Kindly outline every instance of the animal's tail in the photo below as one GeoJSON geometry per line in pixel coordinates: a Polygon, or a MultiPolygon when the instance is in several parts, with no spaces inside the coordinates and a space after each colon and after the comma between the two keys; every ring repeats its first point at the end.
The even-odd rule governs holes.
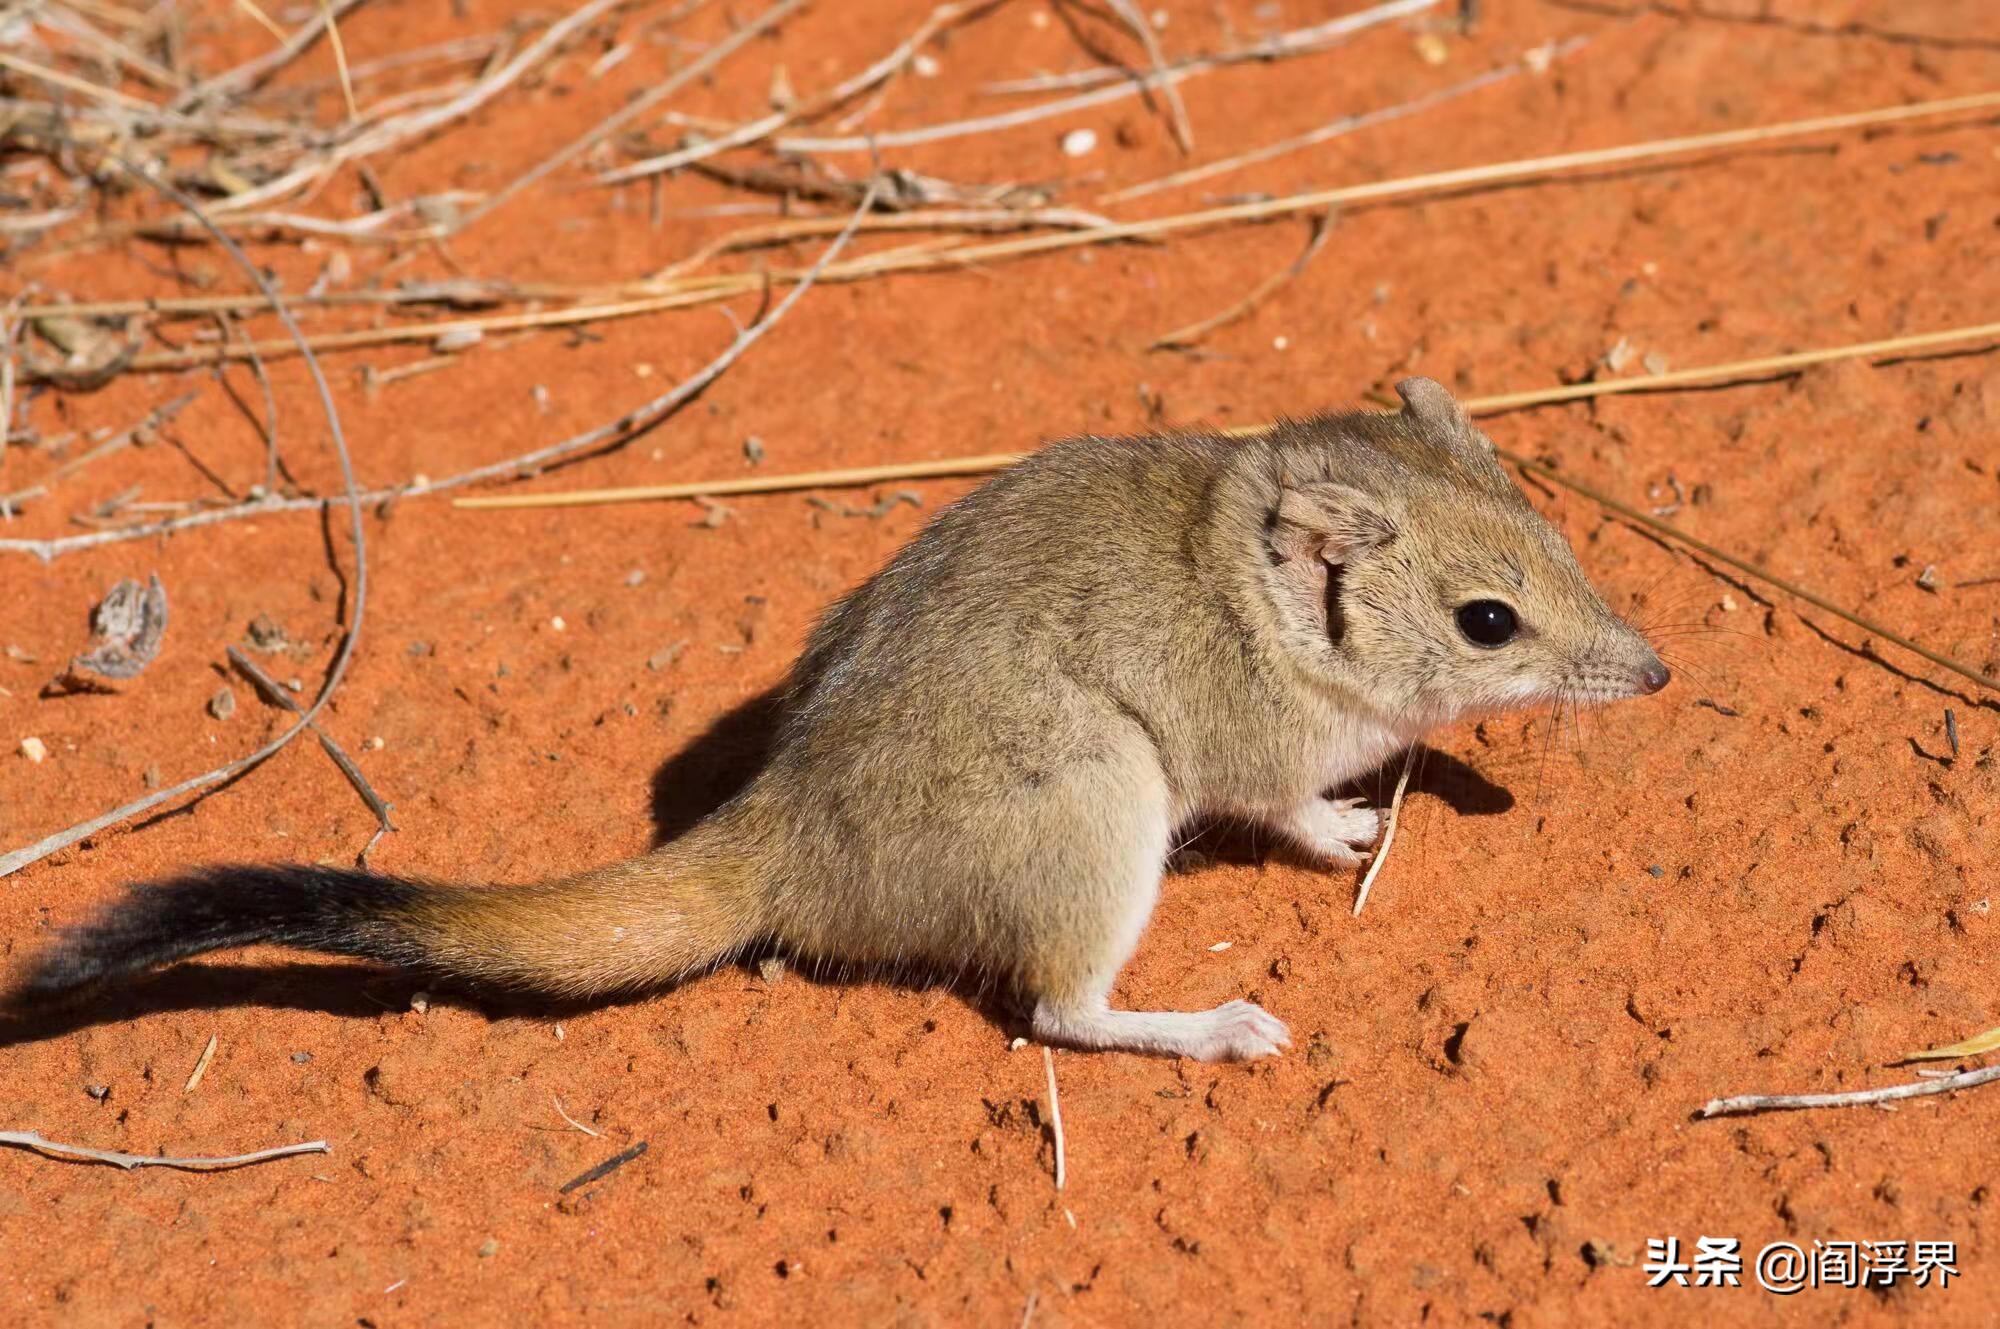
{"type": "Polygon", "coordinates": [[[37,958],[11,999],[26,1005],[119,980],[161,965],[220,949],[266,944],[373,960],[439,975],[470,990],[511,991],[577,999],[662,985],[712,966],[763,936],[763,898],[749,858],[708,847],[699,831],[654,853],[571,877],[537,885],[478,888],[440,885],[335,868],[300,866],[233,866],[209,868],[158,884],[139,886],[37,958]]]}

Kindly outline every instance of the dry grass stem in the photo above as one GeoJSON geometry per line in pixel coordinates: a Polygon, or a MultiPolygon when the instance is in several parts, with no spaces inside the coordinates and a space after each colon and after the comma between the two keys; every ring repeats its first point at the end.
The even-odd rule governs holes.
{"type": "Polygon", "coordinates": [[[721,63],[751,41],[769,31],[804,7],[805,0],[782,0],[704,51],[701,55],[550,156],[509,182],[465,216],[453,230],[459,232],[482,220],[531,185],[576,158],[597,143],[618,132],[693,81],[707,77],[721,63]]]}
{"type": "Polygon", "coordinates": [[[1314,220],[1307,244],[1301,254],[1283,269],[1264,279],[1245,296],[1217,314],[1165,334],[1151,343],[1149,349],[1185,349],[1196,345],[1210,333],[1247,315],[1273,293],[1302,274],[1321,250],[1332,230],[1335,214],[1332,208],[1314,220]]]}
{"type": "MultiPolygon", "coordinates": [[[[1535,67],[1543,58],[1520,60],[1408,102],[1371,111],[1344,116],[1305,133],[1251,151],[1106,193],[1096,201],[1107,204],[1121,202],[1223,175],[1357,132],[1425,111],[1508,80],[1535,67]]],[[[1586,44],[1587,39],[1578,38],[1543,51],[1549,61],[1569,54],[1586,44]]]]}
{"type": "Polygon", "coordinates": [[[1412,748],[1406,754],[1389,806],[1380,844],[1374,852],[1372,860],[1360,884],[1352,913],[1356,918],[1362,912],[1374,882],[1386,863],[1399,823],[1400,814],[1416,757],[1416,749],[1412,748]]]}
{"type": "Polygon", "coordinates": [[[937,34],[983,14],[1005,0],[973,0],[969,3],[948,3],[938,6],[916,31],[885,56],[857,74],[816,97],[739,126],[718,137],[598,175],[600,184],[618,184],[673,170],[714,155],[760,141],[786,125],[835,108],[900,70],[937,34]]]}

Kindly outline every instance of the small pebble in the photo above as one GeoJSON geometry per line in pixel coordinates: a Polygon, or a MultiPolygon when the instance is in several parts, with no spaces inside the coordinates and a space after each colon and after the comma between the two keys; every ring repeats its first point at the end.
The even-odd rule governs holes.
{"type": "Polygon", "coordinates": [[[500,1244],[497,1239],[489,1237],[477,1248],[477,1256],[483,1259],[490,1258],[497,1254],[500,1248],[500,1244]]]}
{"type": "Polygon", "coordinates": [[[235,713],[237,703],[233,693],[228,687],[222,687],[208,702],[207,709],[211,716],[219,720],[226,720],[235,713]]]}
{"type": "Polygon", "coordinates": [[[1230,949],[1233,943],[1228,941],[1223,941],[1211,945],[1208,949],[1211,952],[1218,953],[1226,951],[1230,949]]]}
{"type": "Polygon", "coordinates": [[[1279,351],[1283,351],[1287,349],[1289,345],[1289,340],[1286,336],[1280,335],[1273,338],[1273,348],[1279,351]]]}
{"type": "Polygon", "coordinates": [[[912,70],[921,78],[936,78],[941,71],[941,66],[935,58],[927,54],[917,54],[912,61],[912,70]]]}
{"type": "Polygon", "coordinates": [[[313,1059],[313,1054],[308,1051],[299,1051],[291,1054],[291,1059],[294,1064],[303,1065],[310,1063],[313,1059]]]}
{"type": "Polygon", "coordinates": [[[90,1084],[85,1087],[89,1097],[101,1103],[108,1099],[111,1091],[110,1086],[101,1084],[90,1084]]]}
{"type": "Polygon", "coordinates": [[[1028,1040],[1024,1037],[1016,1037],[1010,1042],[1009,1051],[1018,1051],[1028,1045],[1028,1040]]]}
{"type": "Polygon", "coordinates": [[[1720,606],[1724,612],[1734,612],[1739,608],[1738,604],[1730,594],[1724,593],[1720,602],[1720,606]]]}
{"type": "Polygon", "coordinates": [[[1648,874],[1656,879],[1664,878],[1665,874],[1665,869],[1659,865],[1651,865],[1646,870],[1648,874]]]}
{"type": "Polygon", "coordinates": [[[380,735],[369,737],[366,741],[364,746],[371,750],[382,750],[386,745],[386,741],[380,735]]]}
{"type": "Polygon", "coordinates": [[[430,994],[424,991],[419,991],[411,995],[409,1006],[412,1011],[419,1014],[427,1013],[431,1000],[430,994]]]}
{"type": "Polygon", "coordinates": [[[1063,136],[1060,142],[1061,151],[1067,156],[1073,158],[1080,158],[1094,151],[1098,142],[1098,137],[1094,130],[1085,128],[1071,131],[1063,136]]]}
{"type": "Polygon", "coordinates": [[[549,620],[549,625],[552,630],[558,632],[563,632],[566,628],[566,621],[560,616],[554,616],[549,620]]]}
{"type": "Polygon", "coordinates": [[[629,587],[637,587],[643,584],[646,579],[646,573],[641,569],[634,569],[626,575],[625,583],[629,587]]]}
{"type": "Polygon", "coordinates": [[[47,756],[47,747],[39,737],[29,736],[20,740],[18,752],[32,763],[41,764],[47,756]]]}
{"type": "Polygon", "coordinates": [[[753,435],[744,440],[743,449],[746,458],[750,464],[757,465],[762,463],[766,455],[765,445],[761,438],[753,435]]]}
{"type": "Polygon", "coordinates": [[[1449,50],[1443,39],[1433,31],[1420,34],[1416,39],[1415,46],[1420,58],[1427,64],[1435,66],[1444,64],[1449,57],[1449,50]]]}
{"type": "Polygon", "coordinates": [[[1642,364],[1648,373],[1655,376],[1663,375],[1668,371],[1669,362],[1665,356],[1656,351],[1646,353],[1642,360],[1642,364]]]}
{"type": "Polygon", "coordinates": [[[759,960],[757,968],[760,976],[767,986],[774,986],[782,980],[786,971],[786,961],[780,956],[768,956],[759,960]]]}

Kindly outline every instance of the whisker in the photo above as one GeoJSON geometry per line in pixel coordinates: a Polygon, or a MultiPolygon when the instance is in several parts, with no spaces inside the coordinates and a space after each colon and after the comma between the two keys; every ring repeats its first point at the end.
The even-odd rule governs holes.
{"type": "Polygon", "coordinates": [[[1704,664],[1697,666],[1678,652],[1662,651],[1660,655],[1662,660],[1677,673],[1685,673],[1691,676],[1705,687],[1712,686],[1715,676],[1714,671],[1704,664]]]}

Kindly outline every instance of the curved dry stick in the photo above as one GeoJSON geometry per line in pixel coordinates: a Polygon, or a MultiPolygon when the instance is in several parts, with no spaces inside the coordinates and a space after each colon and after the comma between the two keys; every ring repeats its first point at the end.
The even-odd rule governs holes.
{"type": "MultiPolygon", "coordinates": [[[[1317,25],[1277,33],[1242,47],[1173,61],[1167,67],[1173,71],[1205,72],[1213,68],[1249,62],[1274,62],[1280,59],[1323,52],[1357,32],[1388,19],[1413,15],[1435,7],[1441,0],[1391,0],[1317,25]]],[[[1134,78],[1129,70],[1107,64],[1068,73],[1048,74],[985,84],[979,91],[991,95],[1023,94],[1069,88],[1091,88],[1134,78]]]]}
{"type": "Polygon", "coordinates": [[[1408,751],[1391,800],[1381,842],[1361,882],[1352,912],[1357,918],[1362,911],[1375,879],[1382,869],[1394,840],[1407,788],[1415,761],[1416,748],[1412,747],[1408,751]]]}
{"type": "Polygon", "coordinates": [[[513,179],[452,225],[444,228],[450,234],[461,233],[505,204],[523,190],[618,131],[693,80],[704,77],[728,57],[796,12],[806,0],[779,0],[757,17],[710,47],[698,57],[553,154],[513,179]]]}
{"type": "Polygon", "coordinates": [[[1049,1097],[1054,1158],[1054,1187],[1060,1192],[1066,1185],[1066,1168],[1065,1143],[1060,1104],[1052,1053],[1048,1045],[1042,1045],[1049,1097]]]}
{"type": "Polygon", "coordinates": [[[1192,125],[1179,91],[1173,80],[1163,77],[1169,72],[1169,65],[1151,24],[1130,0],[1105,0],[1113,11],[1130,30],[1146,52],[1153,76],[1162,79],[1161,88],[1170,113],[1170,126],[1177,144],[1184,156],[1191,154],[1195,146],[1192,125]]]}
{"type": "Polygon", "coordinates": [[[330,1152],[330,1145],[323,1140],[276,1147],[238,1155],[177,1157],[140,1155],[102,1150],[47,1140],[36,1131],[0,1131],[0,1146],[21,1147],[56,1159],[106,1163],[127,1170],[150,1166],[165,1167],[193,1171],[214,1171],[230,1169],[301,1154],[330,1152]]]}
{"type": "MultiPolygon", "coordinates": [[[[1107,204],[1121,202],[1225,174],[1351,134],[1423,112],[1514,77],[1534,67],[1529,59],[1522,59],[1407,102],[1344,116],[1298,135],[1235,156],[1206,163],[1099,195],[1097,202],[1107,204]]],[[[1587,43],[1588,38],[1576,38],[1551,48],[1542,48],[1548,61],[1567,56],[1587,43]]]]}
{"type": "MultiPolygon", "coordinates": [[[[778,151],[807,153],[872,152],[881,148],[910,146],[1012,128],[1161,89],[1178,98],[1173,86],[1184,80],[1223,66],[1223,61],[1196,62],[1168,66],[1117,84],[1004,112],[910,129],[841,137],[790,137],[776,141],[778,151]]],[[[1439,0],[1395,0],[1323,26],[1321,41],[1328,42],[1382,22],[1433,7],[1439,0]]],[[[1273,49],[1270,58],[1294,52],[1273,49]]]]}
{"type": "Polygon", "coordinates": [[[579,29],[598,19],[604,12],[626,0],[591,0],[555,23],[500,68],[440,106],[401,115],[373,125],[270,182],[234,195],[216,206],[217,213],[228,214],[259,205],[284,195],[348,162],[377,153],[405,140],[421,136],[472,113],[514,82],[579,29]]]}
{"type": "Polygon", "coordinates": [[[191,88],[172,104],[172,110],[183,112],[219,96],[230,97],[252,90],[308,49],[331,25],[366,0],[340,0],[337,4],[322,7],[318,16],[295,31],[290,39],[277,48],[191,88]]]}
{"type": "Polygon", "coordinates": [[[1874,1089],[1829,1094],[1763,1095],[1742,1095],[1711,1100],[1696,1112],[1697,1117],[1704,1119],[1728,1115],[1740,1115],[1766,1111],[1871,1105],[1950,1092],[1974,1087],[2000,1078],[2000,1064],[1945,1077],[1874,1089]]]}
{"type": "Polygon", "coordinates": [[[117,154],[106,154],[129,174],[198,218],[262,292],[294,340],[300,343],[329,425],[348,496],[355,563],[350,623],[317,697],[292,726],[251,754],[85,821],[0,857],[0,877],[5,877],[69,845],[184,794],[237,777],[281,750],[313,723],[342,681],[359,639],[365,611],[367,578],[366,542],[352,458],[331,392],[317,359],[305,345],[305,334],[271,283],[234,241],[212,223],[194,200],[167,181],[148,175],[117,154]]]}
{"type": "Polygon", "coordinates": [[[753,143],[802,118],[836,107],[896,72],[914,58],[923,45],[940,32],[976,17],[1006,0],[975,0],[941,4],[909,37],[877,62],[808,102],[747,122],[716,138],[597,175],[598,184],[618,184],[670,171],[728,150],[753,143]]]}

